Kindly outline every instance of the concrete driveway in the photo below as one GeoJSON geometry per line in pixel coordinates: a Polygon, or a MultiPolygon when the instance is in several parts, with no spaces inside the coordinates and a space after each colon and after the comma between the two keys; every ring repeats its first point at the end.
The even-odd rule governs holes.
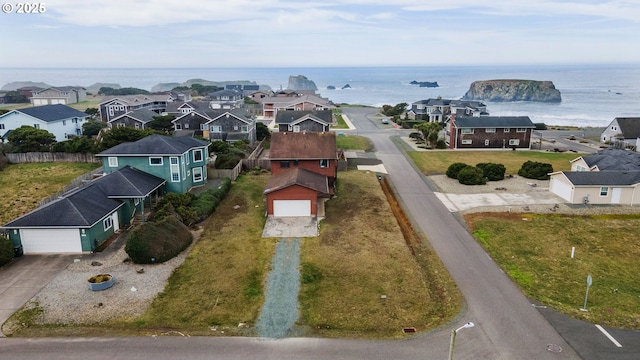
{"type": "Polygon", "coordinates": [[[496,206],[513,206],[514,210],[521,211],[522,206],[546,204],[552,206],[559,203],[564,203],[565,200],[548,191],[540,191],[542,192],[519,193],[489,193],[467,194],[457,194],[434,192],[436,196],[447,208],[451,212],[457,212],[479,207],[496,206]]]}
{"type": "Polygon", "coordinates": [[[279,238],[286,237],[314,237],[318,236],[318,222],[316,217],[279,217],[269,216],[266,221],[262,237],[275,237],[279,238]]]}
{"type": "MultiPolygon", "coordinates": [[[[49,255],[26,255],[15,259],[10,263],[0,269],[0,325],[4,323],[8,318],[41,290],[45,286],[62,270],[72,263],[74,258],[81,256],[79,255],[70,255],[53,254],[49,255]]],[[[5,336],[0,330],[0,338],[5,336]]]]}

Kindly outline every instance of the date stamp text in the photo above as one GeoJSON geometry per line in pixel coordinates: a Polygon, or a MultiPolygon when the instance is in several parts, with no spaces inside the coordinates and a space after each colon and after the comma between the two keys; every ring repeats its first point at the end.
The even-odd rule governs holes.
{"type": "Polygon", "coordinates": [[[46,12],[46,3],[3,3],[0,7],[2,12],[7,14],[11,13],[22,14],[40,14],[46,12]]]}

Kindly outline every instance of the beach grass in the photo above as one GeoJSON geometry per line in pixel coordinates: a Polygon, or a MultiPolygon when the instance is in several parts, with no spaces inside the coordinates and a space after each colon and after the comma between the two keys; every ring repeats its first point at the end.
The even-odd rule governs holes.
{"type": "Polygon", "coordinates": [[[640,330],[640,274],[637,270],[637,260],[640,256],[640,239],[635,235],[640,227],[640,215],[575,216],[554,214],[514,214],[478,213],[464,216],[475,237],[504,270],[520,287],[525,295],[571,317],[611,327],[640,330]],[[584,305],[588,275],[592,275],[593,283],[589,290],[586,312],[580,310],[584,305]],[[572,248],[575,248],[575,256],[571,258],[572,248]]]}

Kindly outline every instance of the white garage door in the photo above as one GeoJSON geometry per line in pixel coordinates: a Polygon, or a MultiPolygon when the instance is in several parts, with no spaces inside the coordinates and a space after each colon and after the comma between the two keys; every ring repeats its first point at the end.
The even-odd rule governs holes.
{"type": "Polygon", "coordinates": [[[550,191],[555,194],[568,201],[571,202],[572,190],[572,186],[569,184],[552,178],[550,184],[550,191]]]}
{"type": "Polygon", "coordinates": [[[33,99],[33,104],[37,106],[38,105],[46,105],[48,104],[48,100],[46,99],[33,99]]]}
{"type": "Polygon", "coordinates": [[[274,200],[273,204],[274,208],[274,216],[286,217],[307,216],[311,216],[311,200],[274,200]]]}
{"type": "Polygon", "coordinates": [[[82,249],[79,231],[75,229],[22,229],[20,233],[24,253],[81,253],[82,249]]]}
{"type": "Polygon", "coordinates": [[[51,102],[51,104],[66,104],[66,100],[64,99],[52,99],[51,102]]]}

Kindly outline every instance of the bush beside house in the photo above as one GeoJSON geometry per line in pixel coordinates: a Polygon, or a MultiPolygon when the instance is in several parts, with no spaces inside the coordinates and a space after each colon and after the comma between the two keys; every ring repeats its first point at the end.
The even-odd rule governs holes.
{"type": "Polygon", "coordinates": [[[549,174],[553,172],[553,168],[552,164],[548,163],[544,163],[531,161],[526,161],[518,172],[520,176],[531,179],[543,180],[547,180],[551,177],[549,174]]]}
{"type": "Polygon", "coordinates": [[[158,222],[146,222],[135,228],[128,235],[125,250],[129,257],[137,264],[161,263],[171,259],[179,254],[191,244],[193,237],[188,228],[175,216],[169,216],[158,222]]]}
{"type": "Polygon", "coordinates": [[[8,263],[13,259],[14,255],[14,248],[12,243],[9,239],[4,237],[0,237],[0,266],[4,265],[8,263]]]}

